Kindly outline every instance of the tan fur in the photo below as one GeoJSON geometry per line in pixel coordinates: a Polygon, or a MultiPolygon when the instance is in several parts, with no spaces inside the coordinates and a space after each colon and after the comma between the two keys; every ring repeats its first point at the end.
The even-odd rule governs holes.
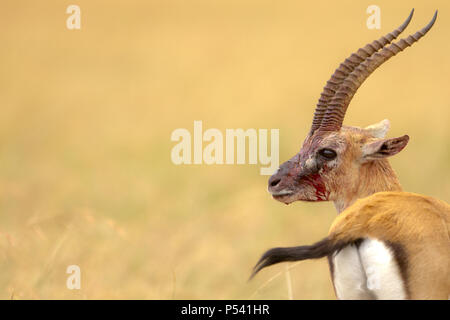
{"type": "Polygon", "coordinates": [[[335,241],[352,241],[363,238],[374,238],[387,242],[399,244],[404,248],[406,255],[406,285],[410,299],[448,299],[450,291],[450,205],[442,201],[426,196],[404,192],[381,192],[357,201],[338,216],[331,227],[329,237],[335,241]]]}
{"type": "MultiPolygon", "coordinates": [[[[340,132],[334,134],[339,136],[345,149],[342,153],[341,165],[335,170],[330,172],[326,180],[328,184],[327,188],[334,191],[330,196],[330,200],[334,201],[338,212],[342,211],[353,203],[358,199],[366,197],[380,191],[401,191],[402,189],[397,177],[388,160],[384,159],[362,163],[360,160],[362,156],[361,150],[366,143],[375,140],[370,131],[356,127],[351,127],[347,126],[342,128],[340,132]]],[[[327,139],[337,140],[336,136],[332,136],[327,139]]]]}

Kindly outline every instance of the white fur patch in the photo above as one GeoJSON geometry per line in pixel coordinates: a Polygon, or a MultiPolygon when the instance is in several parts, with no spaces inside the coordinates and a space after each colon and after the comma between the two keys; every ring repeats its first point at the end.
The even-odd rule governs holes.
{"type": "Polygon", "coordinates": [[[390,300],[405,299],[407,298],[404,284],[398,265],[390,248],[386,246],[383,242],[376,239],[366,239],[361,244],[359,248],[362,264],[366,274],[367,280],[367,288],[375,295],[377,299],[390,300]]]}
{"type": "Polygon", "coordinates": [[[313,168],[315,166],[315,162],[313,158],[312,160],[312,157],[309,157],[305,162],[305,167],[309,169],[313,168]]]}
{"type": "Polygon", "coordinates": [[[406,299],[406,293],[403,281],[398,266],[390,249],[381,241],[374,239],[366,239],[361,242],[359,247],[349,245],[333,257],[334,271],[334,284],[338,299],[406,299]]]}
{"type": "Polygon", "coordinates": [[[384,138],[389,130],[390,128],[390,121],[387,119],[385,119],[379,122],[380,123],[373,124],[365,128],[365,130],[369,131],[371,135],[372,135],[376,138],[384,138]]]}
{"type": "Polygon", "coordinates": [[[359,255],[358,250],[356,246],[347,246],[338,253],[334,255],[333,260],[334,271],[333,272],[334,277],[333,281],[336,292],[337,298],[343,300],[360,300],[373,299],[373,297],[367,289],[366,284],[367,280],[359,255]]]}

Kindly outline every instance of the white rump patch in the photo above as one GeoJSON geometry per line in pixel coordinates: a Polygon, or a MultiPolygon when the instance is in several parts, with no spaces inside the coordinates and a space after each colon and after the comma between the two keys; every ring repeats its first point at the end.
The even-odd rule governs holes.
{"type": "Polygon", "coordinates": [[[374,239],[366,239],[360,245],[359,250],[362,262],[367,278],[367,288],[374,293],[377,299],[395,300],[400,299],[406,299],[405,285],[401,276],[400,271],[392,250],[381,241],[374,239]]]}
{"type": "Polygon", "coordinates": [[[406,299],[407,297],[403,280],[392,250],[381,241],[374,239],[364,239],[358,247],[354,246],[347,246],[333,257],[334,267],[334,283],[337,295],[339,299],[379,299],[383,300],[406,299]]]}
{"type": "Polygon", "coordinates": [[[335,254],[332,260],[334,269],[333,274],[334,278],[333,281],[336,293],[338,299],[345,300],[368,300],[374,298],[367,289],[366,284],[367,280],[360,258],[357,247],[353,245],[349,245],[341,250],[339,253],[335,254]]]}

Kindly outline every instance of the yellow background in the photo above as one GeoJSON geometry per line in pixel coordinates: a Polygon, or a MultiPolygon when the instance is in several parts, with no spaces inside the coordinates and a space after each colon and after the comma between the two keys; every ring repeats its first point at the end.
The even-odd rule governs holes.
{"type": "MultiPolygon", "coordinates": [[[[390,137],[410,134],[411,140],[406,149],[391,160],[405,190],[435,196],[448,202],[450,193],[450,87],[450,1],[265,1],[257,0],[149,1],[30,1],[2,0],[0,10],[0,298],[62,299],[97,298],[178,299],[288,299],[285,263],[262,271],[252,282],[246,282],[253,265],[266,248],[314,243],[325,236],[336,214],[332,203],[295,203],[287,207],[271,199],[266,190],[268,176],[259,175],[259,165],[175,166],[170,159],[172,130],[186,128],[193,133],[193,120],[203,120],[203,129],[250,128],[280,128],[280,162],[296,154],[309,129],[315,105],[324,84],[339,63],[353,51],[399,26],[413,7],[417,10],[405,36],[427,25],[436,8],[440,10],[436,24],[426,37],[382,66],[360,88],[349,108],[345,124],[365,126],[388,117],[391,121],[390,137]],[[81,30],[67,30],[65,9],[72,3],[81,6],[81,30]],[[81,267],[82,290],[66,289],[66,267],[73,264],[81,267]],[[381,30],[368,30],[366,8],[373,3],[381,7],[381,30]]],[[[293,299],[335,299],[325,260],[302,262],[290,270],[293,299]]]]}

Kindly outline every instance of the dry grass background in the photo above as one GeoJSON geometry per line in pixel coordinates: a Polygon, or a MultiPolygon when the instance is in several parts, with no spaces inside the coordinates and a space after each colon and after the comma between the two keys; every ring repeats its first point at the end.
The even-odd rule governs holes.
{"type": "MultiPolygon", "coordinates": [[[[25,1],[7,0],[0,3],[0,253],[0,298],[63,299],[97,298],[178,299],[286,299],[289,291],[283,273],[260,288],[269,279],[286,268],[283,264],[261,272],[251,283],[246,282],[253,265],[264,250],[272,246],[308,244],[324,236],[336,214],[332,203],[283,205],[271,199],[266,190],[267,176],[259,176],[259,166],[175,166],[170,162],[171,132],[178,127],[192,130],[193,120],[202,120],[204,128],[280,128],[280,160],[285,161],[297,152],[309,128],[315,103],[326,80],[341,61],[357,48],[398,26],[415,6],[415,17],[405,33],[411,33],[427,24],[437,7],[440,11],[435,28],[417,44],[384,65],[362,86],[349,108],[346,124],[364,126],[388,117],[393,123],[389,137],[408,133],[412,138],[406,150],[391,160],[406,190],[450,200],[450,132],[448,127],[450,111],[450,13],[449,1],[286,1],[282,2],[254,0],[192,1],[159,0],[143,1],[25,1]],[[67,31],[65,8],[75,2],[82,9],[82,30],[67,31]],[[382,30],[368,30],[365,25],[367,5],[378,4],[382,11],[382,30]],[[66,267],[72,263],[81,266],[82,290],[66,289],[66,267]]],[[[309,261],[291,268],[292,292],[295,299],[334,299],[326,261],[309,261]]]]}

